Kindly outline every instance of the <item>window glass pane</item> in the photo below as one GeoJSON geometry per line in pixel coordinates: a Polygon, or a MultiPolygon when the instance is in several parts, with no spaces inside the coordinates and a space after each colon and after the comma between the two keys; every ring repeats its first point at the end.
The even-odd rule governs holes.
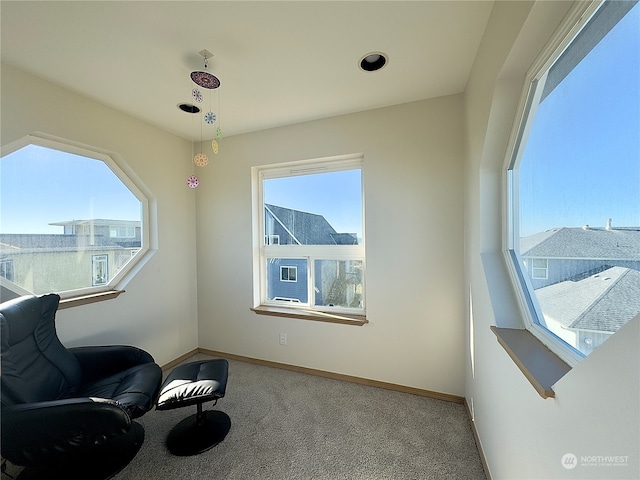
{"type": "Polygon", "coordinates": [[[0,261],[0,277],[1,277],[13,282],[14,278],[13,271],[13,259],[5,259],[0,261]]]}
{"type": "Polygon", "coordinates": [[[260,215],[258,223],[265,226],[256,232],[256,240],[261,246],[254,256],[254,272],[259,278],[259,289],[254,291],[254,304],[288,306],[294,308],[304,305],[304,309],[361,315],[365,315],[364,270],[365,260],[363,214],[362,157],[358,155],[346,155],[314,162],[310,160],[252,168],[257,204],[253,210],[260,215]]]}
{"type": "Polygon", "coordinates": [[[108,255],[92,255],[93,275],[93,285],[96,286],[101,285],[105,285],[108,281],[108,255]]]}
{"type": "Polygon", "coordinates": [[[352,308],[362,308],[363,276],[362,260],[316,260],[314,264],[316,292],[315,297],[315,305],[322,306],[352,308]]]}
{"type": "Polygon", "coordinates": [[[532,264],[533,268],[542,268],[546,269],[547,267],[547,260],[545,259],[539,259],[536,258],[532,259],[532,264]]]}
{"type": "Polygon", "coordinates": [[[34,294],[75,290],[108,284],[118,272],[142,246],[142,203],[103,161],[36,145],[29,145],[3,157],[0,161],[1,194],[0,199],[0,260],[5,265],[2,276],[34,294]]]}
{"type": "Polygon", "coordinates": [[[265,243],[285,245],[353,245],[362,243],[362,193],[360,169],[285,177],[265,180],[263,185],[265,214],[265,243]]]}
{"type": "Polygon", "coordinates": [[[640,6],[627,2],[607,2],[552,67],[548,76],[542,76],[536,88],[544,91],[541,102],[533,105],[526,141],[520,145],[514,188],[517,193],[514,210],[519,228],[514,239],[515,249],[527,262],[517,266],[527,272],[533,300],[541,315],[534,320],[583,354],[589,353],[640,312],[640,41],[640,6]]]}
{"type": "Polygon", "coordinates": [[[285,281],[294,282],[297,280],[297,267],[293,266],[281,266],[280,269],[280,275],[281,281],[285,281]]]}
{"type": "Polygon", "coordinates": [[[267,294],[268,300],[301,303],[308,303],[308,286],[307,281],[308,261],[303,258],[280,258],[268,257],[266,266],[267,280],[267,294]]]}

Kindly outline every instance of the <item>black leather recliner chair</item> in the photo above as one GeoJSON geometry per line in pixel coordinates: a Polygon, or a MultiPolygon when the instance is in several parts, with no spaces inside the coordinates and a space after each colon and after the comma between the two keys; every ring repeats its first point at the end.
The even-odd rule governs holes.
{"type": "Polygon", "coordinates": [[[1,380],[1,456],[16,465],[28,466],[23,472],[25,478],[36,478],[40,470],[45,478],[109,478],[127,464],[137,453],[144,439],[144,428],[134,420],[155,406],[162,378],[162,371],[148,352],[129,346],[106,346],[65,348],[58,339],[55,327],[55,317],[60,298],[56,293],[39,297],[28,295],[0,304],[1,380]]]}

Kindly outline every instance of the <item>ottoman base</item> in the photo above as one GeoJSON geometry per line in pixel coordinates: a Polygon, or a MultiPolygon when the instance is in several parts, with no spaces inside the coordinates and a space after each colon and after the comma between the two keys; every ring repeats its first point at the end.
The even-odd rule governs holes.
{"type": "Polygon", "coordinates": [[[226,413],[219,411],[210,411],[202,412],[199,404],[198,412],[186,418],[173,427],[167,438],[166,443],[167,449],[173,454],[179,456],[188,456],[198,454],[210,449],[219,443],[225,438],[231,427],[231,421],[229,417],[226,413]]]}

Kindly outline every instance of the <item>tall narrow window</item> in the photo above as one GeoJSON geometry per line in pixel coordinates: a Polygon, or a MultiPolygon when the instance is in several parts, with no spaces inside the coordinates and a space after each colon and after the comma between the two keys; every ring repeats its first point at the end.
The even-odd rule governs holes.
{"type": "Polygon", "coordinates": [[[254,206],[258,228],[256,239],[259,243],[259,254],[255,258],[254,270],[258,278],[255,305],[276,305],[285,307],[349,313],[363,315],[365,311],[364,280],[364,224],[363,219],[362,156],[350,157],[254,168],[254,183],[258,204],[254,206]]]}
{"type": "Polygon", "coordinates": [[[0,261],[0,277],[12,281],[14,280],[14,274],[13,272],[14,268],[13,263],[13,259],[5,259],[0,261]]]}
{"type": "Polygon", "coordinates": [[[554,55],[532,77],[525,109],[508,170],[510,197],[510,239],[508,249],[515,277],[530,318],[530,330],[568,362],[574,364],[613,335],[640,312],[640,6],[635,2],[608,1],[593,9],[578,32],[561,44],[554,55]]]}
{"type": "Polygon", "coordinates": [[[92,255],[92,285],[96,286],[108,284],[108,255],[92,255]]]}

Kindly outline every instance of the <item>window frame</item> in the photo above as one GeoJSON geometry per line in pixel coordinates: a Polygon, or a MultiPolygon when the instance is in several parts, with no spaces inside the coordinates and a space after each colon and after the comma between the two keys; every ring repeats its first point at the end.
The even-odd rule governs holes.
{"type": "Polygon", "coordinates": [[[538,88],[539,84],[543,85],[549,70],[606,2],[601,0],[576,4],[556,33],[534,62],[525,77],[517,114],[514,123],[502,171],[504,190],[503,201],[503,227],[502,252],[510,280],[514,288],[517,303],[525,329],[569,366],[574,367],[587,357],[584,354],[561,339],[540,323],[544,324],[544,317],[536,299],[532,296],[534,290],[530,276],[522,269],[524,261],[516,247],[519,241],[519,219],[517,214],[519,174],[517,167],[520,162],[523,150],[520,146],[525,144],[544,88],[538,88]]]}
{"type": "Polygon", "coordinates": [[[280,268],[280,281],[282,282],[297,283],[297,277],[298,279],[297,272],[297,266],[281,265],[280,268]],[[287,278],[285,279],[283,275],[285,268],[287,272],[287,278]],[[294,279],[291,279],[291,271],[295,272],[294,275],[294,279]]]}
{"type": "Polygon", "coordinates": [[[98,273],[102,270],[106,278],[110,277],[109,276],[109,256],[106,254],[96,254],[91,256],[92,278],[92,286],[102,286],[107,284],[108,282],[99,279],[98,273]]]}
{"type": "Polygon", "coordinates": [[[270,235],[265,235],[265,245],[279,245],[280,243],[280,235],[276,234],[272,234],[270,235]]]}
{"type": "MultiPolygon", "coordinates": [[[[141,245],[132,260],[126,264],[104,285],[94,285],[76,289],[57,292],[61,298],[61,305],[70,306],[79,305],[112,298],[119,295],[128,282],[142,267],[156,251],[157,237],[151,234],[152,211],[155,207],[155,198],[129,165],[124,160],[121,156],[114,152],[40,132],[36,132],[25,136],[13,142],[1,146],[0,159],[21,149],[32,145],[84,157],[103,162],[140,203],[141,222],[140,223],[141,233],[140,237],[141,245]]],[[[22,287],[12,282],[7,283],[5,278],[3,284],[18,295],[23,295],[29,292],[22,287]]],[[[92,260],[92,280],[93,284],[93,258],[92,260]]]]}
{"type": "Polygon", "coordinates": [[[0,259],[0,277],[12,283],[14,279],[14,259],[10,258],[11,259],[0,259]]]}
{"type": "Polygon", "coordinates": [[[135,231],[135,227],[110,227],[109,234],[110,238],[135,238],[136,236],[135,231]],[[121,235],[122,232],[125,235],[121,235]]]}
{"type": "Polygon", "coordinates": [[[532,279],[539,280],[548,280],[548,258],[529,257],[531,264],[530,268],[531,274],[532,279]],[[544,261],[544,267],[536,266],[535,263],[537,261],[539,262],[544,261]],[[536,271],[542,271],[545,273],[542,275],[536,275],[536,271]]]}
{"type": "MultiPolygon", "coordinates": [[[[285,316],[300,314],[299,318],[330,321],[337,323],[350,323],[349,318],[355,318],[354,324],[366,324],[365,284],[366,280],[365,238],[364,155],[360,153],[266,165],[252,167],[251,172],[252,176],[253,266],[253,310],[257,313],[272,312],[276,309],[283,312],[291,312],[285,316]],[[361,173],[362,223],[362,242],[357,245],[284,245],[268,243],[265,233],[265,216],[263,182],[269,179],[299,176],[309,174],[338,172],[359,169],[361,173]],[[314,274],[314,265],[316,260],[361,260],[363,271],[362,287],[363,291],[362,309],[315,305],[314,274]],[[299,259],[303,258],[307,260],[307,281],[309,296],[308,303],[268,300],[267,293],[268,284],[267,280],[268,258],[291,259],[299,259]]],[[[275,313],[264,313],[268,315],[275,313]]]]}

